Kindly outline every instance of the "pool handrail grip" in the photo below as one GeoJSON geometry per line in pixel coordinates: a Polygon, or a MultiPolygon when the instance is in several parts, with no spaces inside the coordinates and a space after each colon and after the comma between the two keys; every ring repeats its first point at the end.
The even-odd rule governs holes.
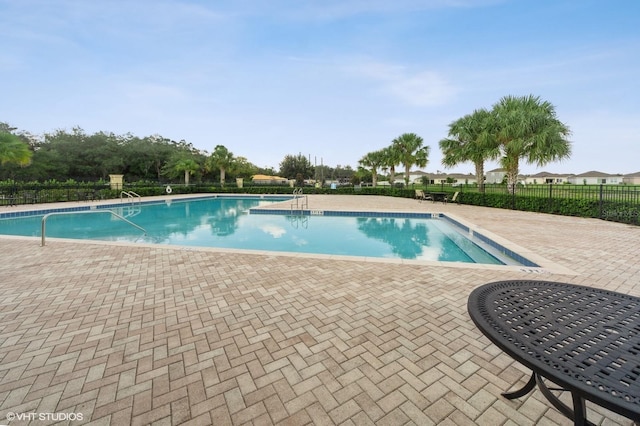
{"type": "Polygon", "coordinates": [[[141,196],[138,194],[132,191],[121,191],[120,198],[122,202],[123,195],[125,195],[130,199],[131,199],[133,203],[133,197],[137,197],[139,203],[141,203],[141,196]]]}
{"type": "MultiPolygon", "coordinates": [[[[297,210],[301,212],[304,210],[305,206],[308,208],[308,196],[303,194],[303,188],[301,187],[299,188],[295,189],[294,188],[293,193],[296,209],[297,210]],[[301,201],[301,207],[300,204],[300,198],[305,198],[303,199],[305,200],[301,201]]],[[[293,214],[294,207],[293,209],[293,207],[294,203],[292,201],[291,206],[291,214],[293,214]]]]}
{"type": "Polygon", "coordinates": [[[109,213],[113,215],[127,223],[143,231],[144,235],[148,235],[145,229],[111,210],[106,209],[104,210],[97,210],[77,211],[55,212],[51,212],[46,214],[42,217],[41,226],[41,246],[45,246],[46,221],[49,216],[56,215],[74,214],[97,213],[109,213]]]}

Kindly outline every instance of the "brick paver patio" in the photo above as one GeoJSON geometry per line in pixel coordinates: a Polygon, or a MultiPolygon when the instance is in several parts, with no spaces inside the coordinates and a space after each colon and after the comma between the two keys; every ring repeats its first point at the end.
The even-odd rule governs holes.
{"type": "MultiPolygon", "coordinates": [[[[474,287],[493,280],[534,278],[601,287],[640,296],[640,228],[604,221],[382,197],[310,196],[311,209],[441,211],[453,214],[559,265],[560,269],[462,267],[435,263],[394,262],[307,256],[243,253],[219,250],[72,241],[50,239],[44,248],[36,238],[0,237],[0,425],[9,413],[36,416],[56,412],[61,424],[304,425],[409,425],[491,425],[572,424],[548,404],[539,391],[519,400],[507,401],[499,393],[525,383],[529,373],[494,346],[474,327],[466,311],[467,296],[474,287]]],[[[589,418],[603,424],[632,424],[628,420],[589,404],[589,418]]],[[[31,421],[13,419],[9,424],[53,424],[57,421],[35,418],[31,421]]]]}

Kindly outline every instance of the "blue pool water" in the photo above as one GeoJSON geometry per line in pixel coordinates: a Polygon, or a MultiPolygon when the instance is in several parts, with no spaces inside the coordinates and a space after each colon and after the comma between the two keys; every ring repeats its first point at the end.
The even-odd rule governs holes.
{"type": "MultiPolygon", "coordinates": [[[[444,220],[403,217],[335,217],[319,215],[250,214],[248,210],[274,201],[256,198],[215,197],[144,204],[110,205],[109,209],[145,229],[146,233],[110,214],[57,214],[49,216],[46,221],[46,237],[138,242],[177,245],[356,256],[494,264],[515,263],[492,251],[491,247],[481,247],[444,220]]],[[[41,236],[42,215],[0,219],[0,234],[30,236],[41,236]]]]}

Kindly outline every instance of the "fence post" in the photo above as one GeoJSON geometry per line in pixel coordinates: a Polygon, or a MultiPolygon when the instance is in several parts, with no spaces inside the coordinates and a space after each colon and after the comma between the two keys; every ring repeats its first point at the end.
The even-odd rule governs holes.
{"type": "Polygon", "coordinates": [[[549,186],[549,197],[548,208],[548,212],[551,213],[553,212],[553,199],[552,197],[553,183],[550,183],[549,186]]]}
{"type": "Polygon", "coordinates": [[[517,185],[515,182],[514,184],[508,185],[507,186],[509,192],[511,196],[511,209],[514,210],[516,209],[516,193],[517,185]]]}
{"type": "Polygon", "coordinates": [[[602,219],[603,217],[603,184],[600,184],[599,193],[599,218],[602,219]]]}

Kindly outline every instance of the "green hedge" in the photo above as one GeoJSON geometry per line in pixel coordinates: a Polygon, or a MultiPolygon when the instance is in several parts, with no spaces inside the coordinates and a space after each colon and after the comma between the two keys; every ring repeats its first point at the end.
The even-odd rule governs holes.
{"type": "MultiPolygon", "coordinates": [[[[439,192],[445,192],[450,200],[455,192],[459,192],[457,202],[461,204],[571,216],[597,218],[639,225],[640,207],[637,203],[603,200],[592,197],[576,198],[548,197],[541,192],[529,194],[487,193],[455,191],[459,188],[439,188],[439,192]]],[[[103,182],[93,183],[70,182],[28,183],[0,182],[0,205],[78,201],[98,199],[120,199],[122,190],[111,190],[108,184],[103,182]]],[[[249,185],[239,188],[234,184],[229,184],[224,187],[212,184],[171,185],[172,194],[216,193],[261,194],[272,194],[291,195],[293,190],[289,185],[270,186],[256,185],[249,185]]],[[[408,198],[414,198],[416,190],[393,187],[365,187],[341,186],[334,189],[329,188],[303,187],[303,194],[375,195],[408,198]]],[[[124,191],[131,191],[143,197],[166,195],[166,185],[152,182],[125,183],[124,191]]]]}

